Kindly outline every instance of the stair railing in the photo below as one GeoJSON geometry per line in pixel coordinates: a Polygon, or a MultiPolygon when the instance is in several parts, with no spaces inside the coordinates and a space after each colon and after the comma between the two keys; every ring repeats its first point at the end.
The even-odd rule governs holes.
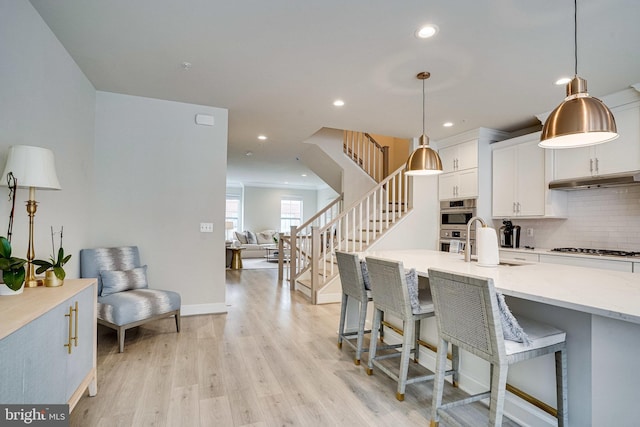
{"type": "Polygon", "coordinates": [[[380,145],[370,134],[366,133],[345,130],[343,134],[343,152],[378,183],[388,176],[389,172],[389,147],[380,145]]]}
{"type": "Polygon", "coordinates": [[[291,230],[291,259],[290,272],[291,288],[295,289],[295,283],[305,272],[309,271],[312,304],[316,303],[317,293],[327,282],[337,275],[337,267],[335,263],[334,254],[336,250],[351,252],[361,252],[381,236],[412,208],[410,181],[404,174],[404,166],[402,166],[367,193],[359,200],[324,224],[311,224],[302,232],[293,226],[291,230]],[[294,262],[294,253],[297,255],[294,262]]]}
{"type": "MultiPolygon", "coordinates": [[[[290,288],[294,289],[295,285],[294,274],[298,276],[308,268],[309,262],[306,260],[310,257],[311,251],[311,241],[312,227],[320,227],[332,221],[332,219],[338,216],[341,211],[341,203],[343,200],[343,194],[340,195],[300,226],[291,226],[290,235],[281,238],[283,244],[288,247],[289,254],[288,257],[290,273],[289,275],[291,282],[290,288]]],[[[283,260],[279,260],[279,280],[282,280],[282,268],[283,260]]],[[[281,248],[280,253],[285,254],[287,249],[281,248]]]]}

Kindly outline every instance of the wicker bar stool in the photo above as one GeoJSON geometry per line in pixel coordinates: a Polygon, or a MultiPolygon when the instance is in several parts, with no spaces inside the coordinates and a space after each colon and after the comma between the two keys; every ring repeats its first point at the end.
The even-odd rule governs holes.
{"type": "MultiPolygon", "coordinates": [[[[374,317],[371,334],[367,374],[372,375],[374,365],[390,377],[398,382],[396,397],[399,401],[404,400],[405,389],[408,384],[434,379],[435,374],[416,376],[408,379],[408,371],[410,354],[414,352],[414,361],[418,362],[419,348],[419,339],[421,320],[430,317],[434,316],[433,302],[426,296],[422,299],[418,299],[418,288],[417,277],[414,270],[412,283],[408,283],[403,264],[399,262],[371,257],[366,257],[370,279],[374,308],[374,317]],[[378,346],[378,331],[383,313],[398,317],[403,323],[403,343],[394,345],[378,346]],[[382,364],[380,360],[400,356],[400,367],[397,373],[392,371],[382,364]],[[387,348],[400,348],[402,351],[378,356],[377,350],[387,348]]],[[[457,348],[453,347],[452,370],[447,371],[445,375],[453,375],[457,385],[458,355],[457,348]]]]}
{"type": "Polygon", "coordinates": [[[492,279],[474,276],[467,276],[429,268],[429,278],[435,309],[439,338],[430,427],[437,426],[440,419],[453,424],[457,424],[445,409],[450,408],[490,397],[489,426],[501,426],[502,422],[508,367],[515,363],[551,353],[555,353],[557,405],[558,426],[568,426],[567,395],[567,372],[566,333],[551,326],[523,318],[516,319],[512,316],[501,295],[496,293],[492,279]],[[445,349],[449,342],[489,362],[491,367],[490,391],[442,405],[446,354],[439,349],[445,349]],[[518,342],[511,339],[518,339],[524,342],[518,342]]]}
{"type": "Polygon", "coordinates": [[[370,330],[365,330],[365,325],[368,302],[372,300],[370,292],[366,288],[362,272],[361,263],[357,254],[336,251],[336,255],[342,290],[342,299],[340,319],[338,335],[338,347],[341,348],[344,341],[356,351],[354,363],[359,366],[362,352],[368,351],[368,349],[363,349],[363,339],[365,333],[370,333],[370,330]],[[347,305],[349,298],[357,301],[359,309],[358,316],[358,327],[357,331],[345,332],[345,325],[347,305]],[[355,337],[356,345],[352,342],[355,337]]]}

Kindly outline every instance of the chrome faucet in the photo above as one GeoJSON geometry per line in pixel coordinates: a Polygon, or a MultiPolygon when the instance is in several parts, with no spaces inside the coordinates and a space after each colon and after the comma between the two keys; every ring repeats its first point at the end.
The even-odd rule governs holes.
{"type": "Polygon", "coordinates": [[[464,252],[465,253],[464,257],[464,261],[466,262],[470,262],[471,260],[471,249],[470,244],[471,226],[473,222],[477,220],[481,223],[482,227],[486,227],[486,225],[484,221],[480,217],[474,216],[468,221],[467,226],[467,231],[465,247],[464,252]]]}

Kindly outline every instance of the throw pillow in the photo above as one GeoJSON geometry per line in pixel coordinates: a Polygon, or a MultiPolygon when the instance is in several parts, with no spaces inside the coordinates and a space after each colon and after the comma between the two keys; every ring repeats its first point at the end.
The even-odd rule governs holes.
{"type": "Polygon", "coordinates": [[[497,303],[500,315],[500,319],[502,326],[504,339],[517,342],[520,342],[526,345],[530,345],[531,343],[530,339],[511,312],[505,301],[504,295],[499,292],[496,292],[497,303]]]}
{"type": "Polygon", "coordinates": [[[370,290],[370,279],[366,262],[366,260],[362,260],[361,259],[360,264],[362,275],[364,286],[366,290],[370,290]]]}
{"type": "Polygon", "coordinates": [[[245,231],[247,238],[247,242],[245,243],[252,244],[258,244],[256,234],[250,231],[245,231]]]}
{"type": "Polygon", "coordinates": [[[405,277],[407,285],[410,302],[413,313],[418,313],[421,309],[418,295],[419,291],[418,286],[418,277],[415,268],[411,268],[411,269],[405,272],[405,277]]]}
{"type": "Polygon", "coordinates": [[[247,235],[244,233],[236,231],[235,234],[237,240],[242,244],[246,244],[248,243],[247,239],[247,235]]]}
{"type": "MultiPolygon", "coordinates": [[[[258,244],[274,244],[274,239],[275,231],[271,230],[264,230],[266,231],[258,232],[256,235],[258,244]]],[[[278,241],[276,240],[275,240],[276,243],[278,241]]]]}
{"type": "Polygon", "coordinates": [[[111,270],[104,270],[100,271],[100,275],[102,282],[102,292],[101,296],[106,296],[114,293],[136,289],[143,289],[148,287],[147,276],[146,274],[147,268],[146,264],[144,266],[125,271],[111,270]]]}

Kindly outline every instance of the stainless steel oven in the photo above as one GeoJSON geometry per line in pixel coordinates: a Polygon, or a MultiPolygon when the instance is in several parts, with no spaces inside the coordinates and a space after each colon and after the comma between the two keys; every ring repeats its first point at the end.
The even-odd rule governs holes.
{"type": "MultiPolygon", "coordinates": [[[[470,219],[476,215],[476,199],[464,199],[460,200],[442,201],[440,205],[440,250],[448,252],[450,249],[450,244],[451,240],[458,240],[465,244],[467,237],[467,224],[470,219]]],[[[475,229],[472,229],[470,237],[471,253],[475,255],[475,229]]]]}

